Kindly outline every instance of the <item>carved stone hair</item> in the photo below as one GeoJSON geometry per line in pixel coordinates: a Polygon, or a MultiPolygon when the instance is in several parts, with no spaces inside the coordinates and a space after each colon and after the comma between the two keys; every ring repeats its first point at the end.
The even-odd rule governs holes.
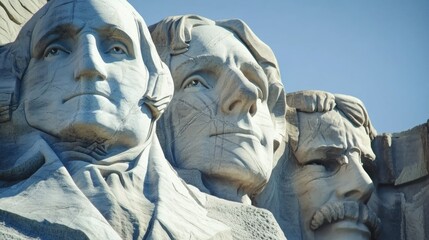
{"type": "MultiPolygon", "coordinates": [[[[16,109],[19,103],[19,89],[20,82],[26,74],[26,70],[31,58],[31,44],[33,32],[39,22],[51,8],[64,3],[60,0],[50,1],[44,6],[24,25],[15,41],[6,45],[0,47],[0,123],[5,122],[10,120],[12,111],[16,109]]],[[[136,10],[132,8],[127,1],[123,0],[121,2],[130,12],[134,17],[137,29],[139,33],[140,49],[144,62],[148,70],[149,78],[143,80],[148,81],[148,85],[146,93],[142,93],[142,98],[145,104],[147,104],[153,113],[154,118],[158,118],[168,104],[172,96],[174,89],[170,73],[167,66],[160,59],[151,38],[145,22],[136,10]]]]}
{"type": "Polygon", "coordinates": [[[367,111],[362,101],[357,98],[348,95],[338,94],[334,94],[335,98],[336,108],[343,113],[348,120],[355,126],[358,127],[363,126],[370,139],[373,140],[377,134],[376,130],[372,125],[367,111]]]}
{"type": "Polygon", "coordinates": [[[243,44],[250,52],[258,63],[263,69],[267,77],[269,86],[268,101],[268,106],[275,126],[281,136],[284,137],[286,104],[285,101],[285,91],[281,79],[278,64],[274,54],[270,48],[256,36],[248,26],[242,21],[238,19],[215,21],[196,15],[185,15],[181,16],[176,16],[168,17],[161,21],[149,27],[153,40],[162,60],[170,66],[171,57],[187,52],[192,41],[192,28],[205,25],[219,26],[233,33],[243,44]]]}

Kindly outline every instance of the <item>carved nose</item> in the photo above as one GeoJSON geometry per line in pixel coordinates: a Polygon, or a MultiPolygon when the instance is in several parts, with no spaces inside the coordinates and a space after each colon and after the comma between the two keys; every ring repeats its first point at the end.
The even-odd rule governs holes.
{"type": "Polygon", "coordinates": [[[254,117],[257,111],[257,100],[259,96],[259,92],[257,87],[247,79],[241,71],[237,70],[231,70],[224,74],[224,79],[223,80],[225,83],[221,90],[222,102],[221,109],[224,113],[229,114],[234,114],[247,113],[254,117]]]}
{"type": "Polygon", "coordinates": [[[76,66],[74,76],[76,80],[87,79],[102,80],[106,80],[107,76],[105,67],[105,63],[98,49],[96,39],[92,34],[85,35],[81,45],[79,48],[75,61],[76,66]]]}
{"type": "Polygon", "coordinates": [[[344,200],[353,200],[365,203],[368,201],[371,195],[374,190],[374,186],[372,181],[369,176],[360,164],[356,164],[354,161],[350,161],[347,165],[344,166],[346,169],[343,175],[343,179],[340,180],[339,185],[337,189],[337,193],[338,197],[344,200]]]}

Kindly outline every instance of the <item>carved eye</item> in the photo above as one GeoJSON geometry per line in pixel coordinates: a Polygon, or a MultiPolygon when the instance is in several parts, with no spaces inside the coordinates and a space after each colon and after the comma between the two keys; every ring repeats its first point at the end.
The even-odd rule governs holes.
{"type": "Polygon", "coordinates": [[[193,80],[183,88],[197,87],[201,86],[202,88],[203,84],[199,81],[197,80],[193,80]]]}
{"type": "Polygon", "coordinates": [[[304,165],[309,166],[318,166],[322,167],[328,172],[335,172],[339,170],[341,165],[343,165],[336,159],[317,159],[309,161],[304,165]]]}
{"type": "Polygon", "coordinates": [[[208,85],[204,79],[199,75],[193,75],[185,80],[182,86],[183,86],[183,89],[197,88],[201,88],[208,89],[208,85]]]}
{"type": "Polygon", "coordinates": [[[112,53],[117,54],[125,54],[126,52],[125,50],[120,47],[116,46],[117,47],[113,47],[111,50],[112,53]]]}
{"type": "Polygon", "coordinates": [[[128,53],[127,49],[123,44],[119,43],[116,43],[114,44],[109,48],[108,53],[112,54],[113,55],[128,55],[128,53]]]}
{"type": "Polygon", "coordinates": [[[58,52],[61,51],[57,48],[51,48],[47,53],[47,55],[58,55],[58,52]]]}
{"type": "Polygon", "coordinates": [[[48,47],[47,47],[45,51],[44,52],[44,58],[48,59],[52,57],[58,56],[62,54],[68,54],[69,52],[62,47],[57,45],[53,45],[48,47]]]}

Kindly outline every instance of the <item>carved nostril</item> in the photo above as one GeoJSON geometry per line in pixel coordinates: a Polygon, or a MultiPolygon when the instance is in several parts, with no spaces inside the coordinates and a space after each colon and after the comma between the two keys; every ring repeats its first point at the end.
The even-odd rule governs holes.
{"type": "Polygon", "coordinates": [[[249,109],[249,113],[252,117],[253,116],[256,114],[257,110],[257,105],[256,104],[252,104],[249,109]]]}
{"type": "Polygon", "coordinates": [[[344,194],[344,197],[347,199],[357,199],[361,198],[359,196],[362,194],[357,190],[354,190],[350,191],[344,194]]]}
{"type": "Polygon", "coordinates": [[[81,71],[77,74],[76,75],[76,80],[80,80],[84,78],[98,80],[106,80],[107,78],[106,74],[102,71],[98,71],[97,69],[86,69],[81,71]]]}
{"type": "Polygon", "coordinates": [[[238,70],[233,68],[223,74],[222,77],[225,78],[225,86],[223,86],[222,109],[225,113],[232,114],[248,114],[255,115],[257,111],[256,104],[258,97],[258,88],[251,82],[238,70]]]}
{"type": "Polygon", "coordinates": [[[228,109],[231,113],[237,106],[238,108],[241,102],[241,100],[238,100],[234,101],[229,105],[228,109]]]}
{"type": "Polygon", "coordinates": [[[250,103],[252,102],[247,103],[246,101],[240,100],[235,100],[230,103],[228,107],[228,111],[231,113],[232,112],[243,112],[248,113],[252,116],[254,116],[255,115],[257,111],[257,107],[256,103],[250,103]]]}

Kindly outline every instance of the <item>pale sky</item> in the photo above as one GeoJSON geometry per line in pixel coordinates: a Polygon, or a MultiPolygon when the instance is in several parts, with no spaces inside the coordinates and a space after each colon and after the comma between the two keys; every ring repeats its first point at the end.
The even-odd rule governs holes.
{"type": "Polygon", "coordinates": [[[373,124],[379,133],[403,131],[420,124],[426,123],[429,118],[429,0],[374,0],[345,1],[335,0],[313,1],[305,0],[301,1],[283,0],[274,1],[236,0],[219,0],[215,1],[199,0],[129,0],[150,26],[167,16],[186,14],[197,14],[215,20],[238,18],[246,22],[257,35],[272,48],[279,62],[282,79],[287,92],[314,89],[337,93],[352,95],[362,100],[367,108],[373,124]]]}

